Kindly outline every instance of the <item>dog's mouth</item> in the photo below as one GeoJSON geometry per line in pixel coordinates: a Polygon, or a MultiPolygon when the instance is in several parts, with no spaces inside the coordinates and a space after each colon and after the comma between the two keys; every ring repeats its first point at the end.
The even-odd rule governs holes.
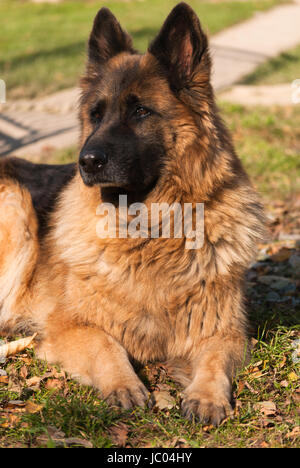
{"type": "Polygon", "coordinates": [[[155,187],[159,179],[157,178],[147,185],[142,187],[134,187],[129,184],[124,184],[113,181],[99,181],[99,179],[94,177],[94,178],[90,176],[89,178],[82,177],[84,182],[86,186],[91,187],[99,187],[101,194],[101,198],[104,203],[112,203],[116,207],[118,207],[120,203],[120,196],[126,196],[128,205],[135,203],[142,203],[147,198],[149,194],[155,187]]]}
{"type": "Polygon", "coordinates": [[[86,172],[79,166],[81,176],[84,183],[87,187],[100,187],[102,201],[111,203],[118,207],[121,195],[126,195],[129,204],[139,202],[143,202],[155,187],[159,179],[159,175],[147,180],[136,180],[133,182],[129,180],[125,173],[124,175],[119,177],[111,177],[104,171],[99,171],[95,174],[86,172]]]}

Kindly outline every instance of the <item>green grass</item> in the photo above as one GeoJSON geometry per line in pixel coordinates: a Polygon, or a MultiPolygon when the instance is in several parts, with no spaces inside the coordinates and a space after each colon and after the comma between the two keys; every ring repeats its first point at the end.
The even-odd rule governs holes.
{"type": "Polygon", "coordinates": [[[227,103],[222,105],[223,116],[232,132],[237,152],[241,158],[254,184],[266,199],[284,198],[300,192],[300,160],[299,156],[300,148],[299,144],[300,138],[300,114],[297,107],[265,108],[261,107],[249,108],[234,104],[227,103]]]}
{"type": "Polygon", "coordinates": [[[295,80],[300,78],[300,44],[297,47],[285,52],[261,65],[252,73],[245,77],[241,82],[242,84],[259,85],[272,85],[284,83],[291,83],[295,80]]]}
{"type": "MultiPolygon", "coordinates": [[[[97,0],[84,1],[76,0],[55,4],[34,4],[18,0],[0,0],[0,77],[6,81],[9,99],[20,97],[32,97],[49,93],[68,87],[76,85],[78,77],[83,70],[85,55],[86,42],[91,28],[93,19],[98,9],[104,4],[109,7],[133,36],[136,47],[142,51],[146,49],[148,42],[158,31],[163,21],[173,6],[177,4],[178,0],[152,0],[120,2],[111,0],[104,2],[97,0]]],[[[215,33],[235,23],[251,17],[255,11],[262,11],[282,2],[282,0],[262,0],[234,1],[218,2],[191,0],[189,2],[199,15],[205,29],[211,34],[215,33]]]]}
{"type": "MultiPolygon", "coordinates": [[[[139,408],[129,411],[109,408],[99,397],[96,391],[80,385],[70,379],[60,378],[61,388],[48,390],[46,386],[47,378],[37,390],[27,387],[22,371],[26,359],[27,379],[33,376],[44,377],[46,370],[50,375],[54,368],[36,359],[30,350],[25,358],[16,357],[9,359],[5,367],[9,375],[13,375],[14,385],[19,384],[21,391],[10,390],[8,385],[0,383],[0,447],[53,447],[66,444],[69,437],[82,439],[99,448],[117,447],[120,443],[113,434],[114,430],[125,427],[127,432],[126,447],[179,447],[183,445],[187,447],[260,447],[262,443],[272,447],[291,447],[300,442],[299,434],[296,438],[287,437],[299,423],[299,381],[294,381],[294,376],[300,370],[291,359],[293,341],[300,336],[299,328],[278,327],[276,331],[270,331],[257,342],[251,363],[235,380],[234,391],[237,402],[233,417],[224,422],[219,428],[206,427],[183,419],[180,412],[180,390],[157,368],[158,382],[168,388],[177,403],[171,410],[156,411],[139,408]],[[23,410],[9,411],[8,401],[31,401],[44,407],[34,415],[23,410]],[[276,404],[276,412],[270,417],[264,417],[255,406],[258,402],[271,401],[276,404]],[[57,441],[51,434],[58,431],[63,432],[63,441],[57,441]]],[[[81,445],[75,441],[72,446],[81,445]]]]}

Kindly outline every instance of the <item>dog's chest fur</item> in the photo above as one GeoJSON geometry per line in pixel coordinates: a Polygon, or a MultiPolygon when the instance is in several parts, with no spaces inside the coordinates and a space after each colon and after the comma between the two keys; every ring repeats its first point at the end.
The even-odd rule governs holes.
{"type": "MultiPolygon", "coordinates": [[[[254,249],[254,243],[251,234],[252,218],[239,215],[239,206],[243,193],[235,193],[226,200],[227,209],[233,211],[232,216],[226,215],[224,222],[225,202],[207,209],[205,215],[205,241],[202,249],[195,251],[185,249],[184,239],[98,239],[97,234],[97,207],[99,203],[99,191],[78,189],[79,185],[75,180],[65,192],[59,209],[55,215],[55,225],[51,233],[49,245],[50,252],[46,250],[47,263],[45,273],[52,269],[51,263],[61,265],[54,284],[62,303],[58,306],[68,320],[101,328],[121,342],[132,357],[140,361],[159,359],[169,356],[187,355],[202,340],[210,336],[230,321],[231,310],[222,312],[223,292],[219,299],[220,314],[216,311],[215,282],[223,283],[219,289],[228,295],[231,285],[229,272],[231,268],[245,268],[254,249]]],[[[248,192],[244,197],[247,201],[248,192]]]]}
{"type": "MultiPolygon", "coordinates": [[[[110,257],[109,252],[102,251],[94,261],[85,266],[85,273],[80,265],[69,270],[65,293],[65,301],[76,320],[80,321],[84,320],[88,323],[102,328],[121,342],[132,357],[140,361],[144,361],[164,358],[170,354],[170,349],[177,346],[177,341],[186,341],[189,334],[188,325],[189,315],[185,313],[189,292],[181,275],[190,276],[187,272],[174,271],[174,260],[169,257],[169,265],[167,260],[160,259],[147,263],[147,252],[133,254],[112,252],[110,257]],[[162,261],[169,267],[162,268],[162,261]]],[[[191,278],[196,272],[196,267],[191,264],[189,268],[191,278]]]]}

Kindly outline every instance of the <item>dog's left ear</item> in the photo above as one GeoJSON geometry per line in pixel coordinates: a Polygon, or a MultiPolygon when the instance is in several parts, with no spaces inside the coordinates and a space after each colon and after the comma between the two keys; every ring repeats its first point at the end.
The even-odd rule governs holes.
{"type": "Polygon", "coordinates": [[[149,47],[149,52],[154,55],[165,68],[174,87],[183,87],[188,84],[194,73],[200,63],[204,53],[207,49],[208,45],[207,37],[202,30],[199,20],[197,16],[190,6],[183,2],[175,7],[167,18],[161,30],[156,38],[149,47]]]}

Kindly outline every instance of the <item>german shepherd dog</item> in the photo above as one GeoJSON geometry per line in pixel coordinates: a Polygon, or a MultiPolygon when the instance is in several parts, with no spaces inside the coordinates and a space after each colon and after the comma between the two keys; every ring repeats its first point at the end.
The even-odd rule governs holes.
{"type": "Polygon", "coordinates": [[[12,158],[1,161],[0,202],[0,325],[3,332],[38,330],[38,356],[60,364],[72,375],[83,383],[96,387],[107,402],[127,409],[149,403],[149,393],[135,372],[133,364],[159,360],[166,362],[173,377],[183,384],[182,412],[188,418],[217,425],[231,412],[231,389],[233,376],[245,362],[249,350],[246,316],[243,295],[244,274],[256,251],[256,242],[262,236],[264,218],[262,208],[235,152],[228,132],[219,116],[210,82],[211,66],[207,39],[193,10],[186,3],[180,3],[172,11],[146,53],[142,56],[133,49],[131,39],[108,9],[102,8],[97,14],[89,40],[86,72],[81,81],[82,95],[80,105],[81,137],[79,163],[68,166],[43,166],[12,158]],[[111,202],[118,209],[118,196],[126,194],[130,203],[143,201],[148,208],[154,203],[204,204],[204,243],[200,249],[186,249],[186,238],[100,238],[97,234],[97,209],[101,203],[111,202]]]}

